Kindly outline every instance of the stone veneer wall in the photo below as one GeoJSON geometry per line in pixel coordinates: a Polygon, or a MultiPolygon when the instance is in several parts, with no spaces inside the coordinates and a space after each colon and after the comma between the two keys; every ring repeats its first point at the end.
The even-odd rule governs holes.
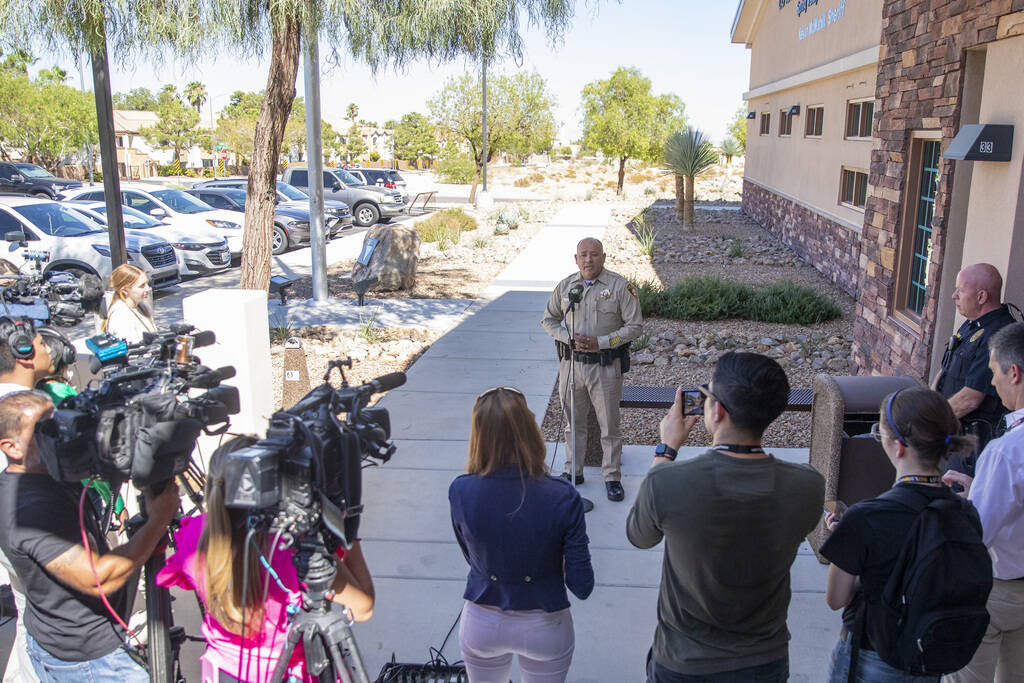
{"type": "Polygon", "coordinates": [[[860,236],[852,230],[826,218],[810,209],[744,178],[742,204],[744,212],[790,247],[804,260],[813,266],[851,296],[856,297],[859,271],[860,236]]]}
{"type": "MultiPolygon", "coordinates": [[[[937,287],[931,287],[922,315],[920,332],[892,317],[896,259],[910,141],[909,130],[940,130],[944,150],[960,127],[962,83],[966,49],[1024,32],[1024,0],[887,0],[884,4],[878,79],[876,87],[875,130],[869,178],[869,190],[860,255],[861,276],[854,331],[853,365],[862,374],[906,374],[923,378],[927,377],[937,304],[937,287]]],[[[933,223],[933,247],[928,282],[940,282],[955,162],[943,159],[940,163],[941,178],[937,192],[933,223]]]]}

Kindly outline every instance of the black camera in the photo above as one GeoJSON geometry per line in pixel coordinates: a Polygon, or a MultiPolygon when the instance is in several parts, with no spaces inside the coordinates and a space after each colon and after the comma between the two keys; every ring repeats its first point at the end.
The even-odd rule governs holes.
{"type": "Polygon", "coordinates": [[[61,326],[75,326],[83,320],[87,312],[99,312],[102,303],[103,291],[102,281],[95,275],[83,273],[79,275],[62,271],[53,271],[45,277],[40,273],[16,275],[0,275],[0,282],[6,282],[0,290],[0,299],[9,316],[22,316],[31,318],[39,324],[49,322],[61,326]]]}
{"type": "Polygon", "coordinates": [[[212,332],[192,333],[191,326],[179,326],[169,332],[150,333],[143,343],[118,356],[115,363],[104,368],[105,377],[97,386],[63,400],[51,418],[37,423],[36,433],[43,459],[50,475],[60,481],[76,482],[96,475],[116,485],[130,479],[138,488],[169,480],[186,470],[199,433],[218,434],[227,430],[230,415],[239,413],[238,388],[220,385],[221,381],[234,376],[234,368],[211,369],[200,364],[190,353],[197,339],[212,343],[212,332]],[[189,392],[198,389],[206,391],[190,397],[189,392]]]}
{"type": "Polygon", "coordinates": [[[351,367],[351,360],[330,362],[323,383],[297,402],[292,408],[273,414],[268,429],[267,438],[251,446],[226,454],[223,465],[226,506],[248,510],[251,524],[257,527],[279,531],[287,542],[292,542],[320,528],[320,523],[336,537],[336,542],[348,546],[356,536],[361,512],[361,471],[364,459],[373,457],[385,463],[396,450],[390,441],[390,416],[384,407],[365,407],[371,396],[401,386],[406,380],[404,373],[388,374],[360,386],[350,387],[344,377],[342,366],[351,367]],[[341,373],[342,386],[336,389],[329,381],[334,367],[341,373]]]}

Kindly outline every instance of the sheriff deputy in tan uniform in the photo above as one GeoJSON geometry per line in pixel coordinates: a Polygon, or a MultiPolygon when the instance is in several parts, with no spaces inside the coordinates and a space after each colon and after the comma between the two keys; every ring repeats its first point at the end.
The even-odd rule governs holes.
{"type": "MultiPolygon", "coordinates": [[[[605,256],[602,243],[594,238],[585,238],[578,243],[575,258],[579,271],[561,281],[550,296],[542,323],[547,333],[555,339],[560,359],[559,393],[566,420],[567,457],[564,470],[570,469],[571,453],[576,452],[576,484],[583,483],[583,458],[586,451],[586,425],[589,409],[592,404],[601,429],[602,473],[609,500],[620,501],[625,497],[620,481],[622,444],[619,405],[622,393],[622,376],[629,363],[629,343],[641,333],[642,313],[634,288],[622,276],[604,269],[605,256]],[[568,418],[570,407],[570,326],[575,315],[575,405],[577,421],[576,443],[570,445],[571,423],[568,418]],[[566,318],[570,302],[569,295],[574,287],[582,287],[580,300],[566,318]]],[[[567,470],[561,477],[571,478],[567,470]]]]}

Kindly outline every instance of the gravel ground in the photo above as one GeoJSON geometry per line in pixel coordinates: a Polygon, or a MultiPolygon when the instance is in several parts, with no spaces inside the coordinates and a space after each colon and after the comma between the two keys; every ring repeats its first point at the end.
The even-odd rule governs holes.
{"type": "MultiPolygon", "coordinates": [[[[814,376],[821,372],[848,373],[854,301],[740,212],[697,210],[695,230],[684,232],[675,220],[674,208],[660,202],[647,212],[646,222],[658,230],[653,259],[643,254],[629,227],[644,208],[634,204],[614,210],[605,238],[606,267],[625,276],[670,286],[686,275],[720,274],[756,285],[787,278],[823,291],[839,304],[844,313],[841,319],[810,326],[773,324],[739,320],[696,322],[649,318],[640,344],[634,343],[633,365],[625,380],[626,385],[695,386],[708,381],[716,357],[729,349],[753,351],[776,357],[786,370],[792,388],[810,388],[814,376]],[[746,246],[742,256],[729,256],[733,240],[741,240],[746,246]],[[648,346],[638,350],[646,338],[648,346]]],[[[765,436],[766,445],[776,447],[808,447],[810,426],[809,413],[787,412],[770,427],[765,436]]],[[[627,444],[656,444],[663,410],[623,409],[622,433],[627,444]]],[[[548,441],[561,439],[559,428],[561,418],[556,383],[542,428],[548,441]]],[[[685,445],[706,446],[710,441],[700,422],[685,445]]]]}

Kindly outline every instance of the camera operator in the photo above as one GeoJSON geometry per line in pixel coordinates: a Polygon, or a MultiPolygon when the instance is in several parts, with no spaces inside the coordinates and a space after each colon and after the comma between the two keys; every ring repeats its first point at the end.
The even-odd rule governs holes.
{"type": "Polygon", "coordinates": [[[104,603],[104,599],[122,617],[128,608],[130,581],[160,542],[178,508],[177,490],[171,485],[159,495],[146,491],[147,520],[127,543],[109,550],[98,521],[87,506],[81,506],[83,485],[58,482],[49,476],[40,451],[51,445],[35,434],[36,423],[49,417],[54,409],[50,398],[38,391],[23,391],[0,399],[0,448],[10,461],[0,478],[0,545],[14,566],[29,598],[25,620],[28,655],[37,674],[43,681],[117,680],[130,683],[150,681],[148,673],[123,649],[124,632],[104,603]],[[87,537],[88,549],[81,544],[87,537]]]}
{"type": "MultiPolygon", "coordinates": [[[[176,551],[156,577],[156,584],[163,586],[175,586],[196,592],[204,607],[203,635],[209,645],[203,656],[203,680],[217,681],[220,675],[232,676],[241,681],[264,681],[273,669],[284,646],[291,618],[289,609],[301,602],[299,582],[293,561],[294,549],[276,550],[272,538],[265,532],[254,533],[247,553],[246,511],[225,507],[224,457],[230,452],[253,445],[256,439],[239,436],[218,449],[211,457],[205,493],[206,514],[181,519],[181,529],[175,535],[176,551]]],[[[357,623],[371,618],[374,602],[374,587],[358,538],[347,551],[339,548],[333,601],[348,608],[357,623]]],[[[299,643],[290,658],[287,673],[307,682],[304,649],[299,643]]]]}

